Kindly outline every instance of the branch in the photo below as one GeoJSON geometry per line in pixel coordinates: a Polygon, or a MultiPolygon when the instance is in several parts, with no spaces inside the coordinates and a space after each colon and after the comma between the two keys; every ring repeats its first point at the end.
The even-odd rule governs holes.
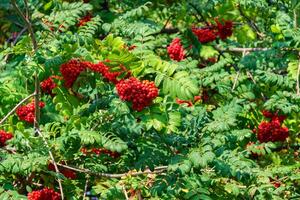
{"type": "Polygon", "coordinates": [[[35,96],[35,93],[33,93],[31,94],[19,102],[6,116],[0,121],[0,125],[4,122],[5,122],[8,117],[13,114],[16,110],[17,109],[25,102],[31,98],[31,97],[35,96]]]}
{"type": "Polygon", "coordinates": [[[145,171],[135,172],[130,172],[130,171],[126,173],[117,174],[101,173],[95,172],[88,169],[77,168],[61,164],[57,163],[57,167],[58,166],[78,172],[83,173],[84,173],[100,177],[113,178],[120,178],[128,176],[136,176],[148,174],[158,174],[162,173],[167,170],[168,166],[162,166],[154,168],[154,171],[149,170],[151,169],[146,169],[145,171]]]}
{"type": "Polygon", "coordinates": [[[299,50],[299,54],[298,67],[297,72],[296,87],[296,92],[298,93],[296,93],[299,97],[300,93],[300,83],[298,82],[300,82],[299,78],[300,74],[300,52],[299,50]]]}
{"type": "Polygon", "coordinates": [[[259,37],[259,38],[263,38],[265,35],[262,33],[260,31],[257,25],[248,17],[246,15],[243,11],[241,7],[240,6],[239,4],[237,7],[241,15],[241,16],[245,18],[249,26],[256,32],[259,37]]]}
{"type": "MultiPolygon", "coordinates": [[[[56,173],[60,173],[60,172],[57,166],[58,165],[55,161],[54,157],[50,149],[50,147],[47,141],[40,130],[39,129],[38,127],[36,130],[36,132],[37,132],[44,142],[44,143],[49,150],[48,151],[49,154],[52,161],[51,161],[54,166],[56,173]]],[[[64,195],[61,181],[58,177],[58,180],[57,178],[58,182],[60,190],[61,195],[61,199],[64,200],[64,195]]]]}
{"type": "MultiPolygon", "coordinates": [[[[241,52],[239,53],[247,52],[262,51],[266,51],[271,50],[276,48],[265,47],[265,48],[256,47],[258,48],[247,48],[235,47],[222,49],[220,46],[214,46],[215,49],[219,51],[226,52],[241,52]]],[[[286,48],[281,48],[277,50],[286,51],[298,51],[299,49],[294,48],[290,48],[284,47],[286,48]]]]}
{"type": "MultiPolygon", "coordinates": [[[[28,29],[28,31],[30,35],[33,46],[34,51],[36,54],[38,47],[37,42],[35,37],[31,22],[29,21],[29,17],[26,17],[17,5],[16,0],[11,0],[13,6],[19,15],[23,20],[25,23],[28,29]]],[[[38,68],[36,68],[35,75],[35,113],[34,128],[36,129],[36,133],[39,126],[40,116],[39,97],[40,99],[39,91],[39,87],[38,68]]],[[[27,0],[24,0],[26,11],[26,15],[30,16],[29,15],[29,10],[27,0]]]]}
{"type": "Polygon", "coordinates": [[[189,2],[190,5],[197,13],[202,19],[204,23],[208,26],[210,26],[210,24],[206,21],[204,17],[200,11],[194,4],[190,3],[189,2]]]}

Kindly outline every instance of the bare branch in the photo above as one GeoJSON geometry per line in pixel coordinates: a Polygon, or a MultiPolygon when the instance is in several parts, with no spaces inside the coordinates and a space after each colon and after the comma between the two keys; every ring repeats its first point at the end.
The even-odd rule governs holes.
{"type": "Polygon", "coordinates": [[[89,175],[87,175],[87,179],[85,185],[83,197],[83,200],[87,199],[86,198],[87,191],[88,189],[89,179],[89,175]]]}
{"type": "MultiPolygon", "coordinates": [[[[28,15],[28,17],[25,16],[18,6],[16,2],[16,0],[11,0],[13,6],[21,18],[22,18],[26,25],[32,41],[34,51],[36,54],[38,47],[37,42],[35,37],[31,22],[29,20],[29,10],[27,0],[24,0],[26,11],[26,15],[28,15]]],[[[38,68],[36,68],[35,75],[35,113],[34,128],[36,129],[36,133],[39,127],[40,115],[39,99],[40,97],[39,87],[38,68]]]]}
{"type": "MultiPolygon", "coordinates": [[[[54,166],[56,173],[60,173],[60,172],[57,166],[58,165],[55,161],[54,157],[50,149],[50,147],[47,141],[40,130],[38,129],[36,129],[36,133],[37,132],[44,142],[44,143],[49,150],[48,149],[49,156],[50,154],[51,161],[54,166]]],[[[60,190],[61,195],[61,199],[64,200],[64,196],[62,184],[60,179],[58,177],[57,181],[58,179],[58,182],[60,190]]]]}
{"type": "MultiPolygon", "coordinates": [[[[222,49],[220,46],[214,46],[215,49],[219,51],[226,52],[241,52],[239,53],[247,52],[262,51],[266,51],[274,49],[274,48],[265,47],[265,48],[258,47],[254,48],[248,48],[234,47],[222,49]]],[[[297,51],[300,49],[292,48],[281,48],[277,50],[286,51],[297,51]]]]}
{"type": "Polygon", "coordinates": [[[35,93],[34,93],[30,95],[25,98],[18,103],[8,114],[4,117],[3,118],[0,122],[0,126],[3,122],[5,122],[8,117],[13,114],[16,110],[17,109],[25,102],[34,96],[35,96],[35,93]]]}
{"type": "Polygon", "coordinates": [[[244,17],[248,24],[257,34],[259,38],[263,38],[265,35],[262,33],[261,32],[256,24],[247,16],[246,15],[243,11],[241,7],[240,6],[239,4],[237,7],[242,17],[244,17]]]}
{"type": "Polygon", "coordinates": [[[154,168],[154,171],[149,170],[151,169],[146,169],[145,171],[135,172],[130,172],[118,174],[100,173],[92,171],[88,169],[77,168],[61,164],[57,163],[58,166],[75,171],[82,173],[84,173],[100,177],[113,178],[120,178],[125,177],[130,175],[131,176],[136,176],[148,174],[158,174],[162,173],[167,170],[168,166],[162,166],[154,168]]]}
{"type": "Polygon", "coordinates": [[[296,92],[298,93],[296,93],[299,97],[300,93],[300,83],[298,82],[300,82],[299,78],[300,74],[300,50],[299,52],[298,56],[299,54],[298,67],[297,71],[296,86],[296,92]]]}

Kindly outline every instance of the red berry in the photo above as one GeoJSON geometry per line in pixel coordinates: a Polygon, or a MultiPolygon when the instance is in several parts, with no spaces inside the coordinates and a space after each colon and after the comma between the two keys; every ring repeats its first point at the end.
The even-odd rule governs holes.
{"type": "Polygon", "coordinates": [[[175,38],[167,48],[168,53],[171,59],[178,61],[180,61],[184,59],[185,57],[184,49],[181,43],[181,40],[179,38],[175,38]]]}
{"type": "Polygon", "coordinates": [[[0,147],[2,147],[6,146],[6,141],[11,139],[13,136],[12,134],[4,131],[5,130],[0,130],[0,147]]]}
{"type": "Polygon", "coordinates": [[[28,196],[28,200],[60,200],[61,198],[61,197],[60,193],[56,192],[52,189],[48,188],[43,188],[45,189],[30,192],[29,194],[28,192],[27,198],[28,196]]]}

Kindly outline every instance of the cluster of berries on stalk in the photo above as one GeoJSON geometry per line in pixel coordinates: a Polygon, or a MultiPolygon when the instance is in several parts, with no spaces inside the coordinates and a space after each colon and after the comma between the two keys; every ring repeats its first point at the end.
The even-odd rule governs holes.
{"type": "Polygon", "coordinates": [[[185,54],[183,46],[182,46],[180,38],[175,38],[170,44],[167,48],[168,53],[170,58],[174,60],[179,61],[183,60],[185,58],[185,54]]]}
{"type": "MultiPolygon", "coordinates": [[[[87,64],[87,67],[91,70],[99,73],[103,75],[102,76],[110,82],[114,83],[112,84],[117,84],[119,82],[118,77],[122,74],[128,70],[123,66],[122,65],[120,66],[121,70],[122,71],[112,72],[111,72],[109,67],[102,62],[98,62],[100,63],[94,64],[91,63],[87,64]]],[[[130,72],[127,72],[126,77],[130,76],[130,72]]]]}
{"type": "Polygon", "coordinates": [[[53,89],[57,87],[57,85],[54,81],[54,79],[61,79],[61,77],[57,76],[50,76],[50,77],[44,80],[40,83],[41,90],[46,94],[48,94],[52,96],[54,96],[53,92],[52,91],[53,89]]]}
{"type": "Polygon", "coordinates": [[[132,108],[137,111],[140,111],[151,104],[154,98],[155,99],[158,95],[158,89],[153,82],[146,80],[141,81],[133,77],[130,78],[125,80],[121,80],[116,86],[117,91],[119,96],[120,96],[121,100],[127,101],[132,103],[132,108]]]}
{"type": "Polygon", "coordinates": [[[286,127],[282,126],[283,121],[287,118],[285,117],[287,116],[279,115],[276,113],[272,113],[268,111],[262,111],[262,113],[265,117],[269,119],[269,121],[262,121],[254,132],[256,132],[257,136],[258,139],[261,143],[266,142],[284,141],[289,135],[289,129],[286,127]]]}
{"type": "Polygon", "coordinates": [[[233,22],[228,20],[223,20],[223,22],[220,22],[220,21],[216,19],[215,21],[216,25],[213,25],[202,28],[197,28],[193,27],[192,30],[192,31],[197,37],[200,43],[206,43],[214,41],[218,36],[221,40],[224,40],[232,35],[233,31],[233,22]]]}
{"type": "Polygon", "coordinates": [[[77,24],[78,27],[85,25],[87,22],[91,21],[92,17],[92,15],[91,14],[87,14],[87,15],[80,19],[78,23],[77,24]]]}
{"type": "Polygon", "coordinates": [[[83,62],[79,62],[81,61],[74,59],[72,59],[66,63],[62,64],[60,68],[60,71],[63,77],[65,82],[65,86],[68,88],[71,88],[76,80],[82,71],[83,72],[86,68],[86,64],[83,62]]]}
{"type": "MultiPolygon", "coordinates": [[[[59,170],[66,178],[71,179],[76,179],[77,176],[75,172],[69,169],[63,168],[59,168],[59,170]]],[[[48,170],[52,171],[56,171],[55,168],[54,164],[50,163],[48,165],[48,170]]],[[[65,164],[63,161],[62,164],[65,164]]]]}
{"type": "Polygon", "coordinates": [[[29,194],[28,192],[27,198],[28,196],[28,200],[60,200],[61,198],[61,197],[60,193],[56,192],[52,189],[48,188],[43,188],[45,189],[30,192],[29,194]]]}
{"type": "MultiPolygon", "coordinates": [[[[34,122],[35,114],[34,115],[35,111],[35,103],[33,100],[32,102],[26,105],[22,106],[19,107],[16,111],[16,113],[20,120],[21,120],[25,121],[29,123],[33,123],[34,122]]],[[[42,108],[46,105],[45,104],[44,102],[39,102],[39,107],[42,108]]]]}
{"type": "Polygon", "coordinates": [[[12,134],[7,132],[3,130],[0,130],[0,147],[2,147],[6,146],[6,141],[11,139],[13,136],[12,134]]]}
{"type": "Polygon", "coordinates": [[[89,150],[87,148],[83,147],[80,151],[84,154],[86,155],[89,154],[94,154],[98,155],[105,154],[113,158],[117,158],[121,156],[120,155],[118,152],[114,152],[104,148],[93,148],[89,150]]]}
{"type": "Polygon", "coordinates": [[[132,77],[130,72],[123,66],[119,66],[121,71],[114,72],[110,71],[110,68],[102,62],[97,63],[95,64],[90,62],[84,61],[80,61],[73,59],[68,62],[61,65],[60,71],[62,75],[65,82],[65,86],[68,88],[72,87],[72,86],[82,71],[89,69],[100,74],[111,83],[116,84],[116,87],[118,94],[122,100],[131,102],[134,110],[140,111],[151,104],[153,100],[158,96],[158,89],[153,82],[146,80],[141,81],[136,78],[132,77]],[[126,74],[123,78],[119,78],[122,74],[126,74]]]}

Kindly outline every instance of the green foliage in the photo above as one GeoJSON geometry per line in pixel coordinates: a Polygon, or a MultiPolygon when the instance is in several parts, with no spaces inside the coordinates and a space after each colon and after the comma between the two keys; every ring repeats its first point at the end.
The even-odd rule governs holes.
{"type": "MultiPolygon", "coordinates": [[[[35,134],[33,125],[21,120],[14,111],[0,127],[0,129],[14,134],[0,149],[0,199],[25,199],[29,192],[47,187],[60,191],[56,179],[61,179],[66,199],[80,199],[86,191],[100,199],[208,199],[298,199],[300,195],[299,147],[300,143],[299,86],[300,5],[298,1],[244,0],[190,0],[178,1],[160,0],[148,1],[130,0],[118,1],[92,0],[88,3],[74,0],[54,0],[46,1],[28,0],[29,18],[39,48],[34,52],[32,41],[24,22],[8,2],[0,2],[0,26],[3,33],[0,37],[0,115],[1,120],[22,99],[35,92],[35,72],[41,82],[51,76],[61,76],[60,66],[72,59],[94,63],[104,62],[111,72],[121,72],[118,80],[126,78],[127,73],[137,79],[153,81],[159,90],[159,94],[150,105],[139,112],[132,109],[132,102],[121,101],[115,86],[99,73],[89,69],[83,70],[71,88],[66,88],[63,79],[54,79],[56,86],[51,95],[41,92],[40,98],[46,105],[41,111],[40,129],[44,137],[35,134]],[[286,116],[281,126],[289,129],[289,137],[283,141],[261,143],[258,139],[257,134],[261,122],[272,120],[262,115],[262,109],[286,116]],[[216,24],[215,19],[233,21],[233,35],[223,40],[219,39],[204,44],[200,43],[192,31],[192,27],[209,28],[216,24]],[[182,61],[171,60],[167,48],[174,38],[180,38],[185,56],[182,61]],[[50,150],[59,166],[60,174],[48,169],[51,159],[50,150]],[[67,177],[64,173],[66,169],[64,165],[78,169],[74,180],[67,177]],[[79,27],[78,22],[89,13],[92,19],[79,27]],[[19,32],[19,36],[14,36],[13,32],[19,32]]],[[[26,13],[24,1],[18,0],[17,5],[26,13]]],[[[21,105],[32,102],[32,98],[21,105]]]]}

